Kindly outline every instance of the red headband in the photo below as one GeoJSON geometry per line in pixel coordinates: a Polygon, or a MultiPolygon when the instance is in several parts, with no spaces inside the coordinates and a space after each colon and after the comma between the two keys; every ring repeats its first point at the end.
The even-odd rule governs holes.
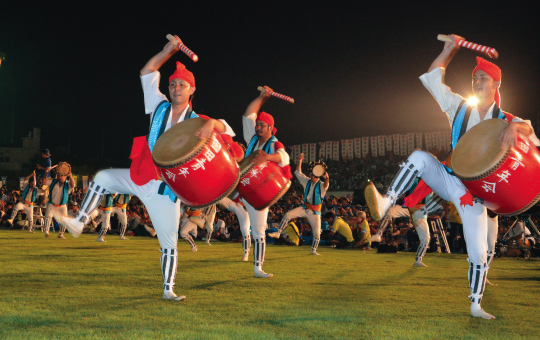
{"type": "Polygon", "coordinates": [[[273,127],[273,133],[271,134],[275,135],[277,131],[277,130],[274,126],[274,121],[273,117],[269,114],[263,111],[263,112],[258,113],[256,120],[257,121],[261,121],[266,123],[270,126],[273,127]]]}
{"type": "MultiPolygon", "coordinates": [[[[477,62],[477,65],[473,71],[473,74],[480,70],[484,71],[496,81],[500,82],[502,74],[501,69],[496,65],[482,58],[477,56],[476,58],[477,62]]],[[[500,108],[500,96],[498,88],[495,95],[495,101],[500,108]]]]}
{"type": "Polygon", "coordinates": [[[178,78],[184,80],[189,83],[191,87],[195,87],[195,79],[193,75],[193,73],[186,69],[185,65],[177,61],[176,64],[176,69],[174,73],[169,77],[169,84],[173,79],[178,78]]]}

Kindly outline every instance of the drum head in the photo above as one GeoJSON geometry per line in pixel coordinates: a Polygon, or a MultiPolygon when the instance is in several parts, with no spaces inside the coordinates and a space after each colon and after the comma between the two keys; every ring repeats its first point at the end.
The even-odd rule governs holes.
{"type": "Polygon", "coordinates": [[[478,124],[465,133],[456,145],[451,157],[452,168],[458,177],[465,178],[472,178],[481,176],[485,174],[491,169],[497,166],[504,158],[509,148],[501,149],[501,141],[498,140],[504,128],[508,126],[507,122],[501,119],[488,119],[478,124]]]}
{"type": "Polygon", "coordinates": [[[251,153],[248,157],[246,157],[239,163],[240,173],[243,174],[246,170],[250,168],[252,164],[251,163],[255,155],[255,153],[251,153]]]}
{"type": "Polygon", "coordinates": [[[321,177],[326,173],[324,166],[318,164],[314,166],[312,172],[314,176],[321,177]]]}
{"type": "Polygon", "coordinates": [[[204,125],[206,120],[199,118],[188,119],[173,126],[159,137],[154,146],[152,154],[154,161],[157,165],[165,167],[170,166],[175,166],[184,163],[192,157],[198,154],[201,148],[206,145],[208,138],[202,139],[194,135],[198,129],[204,125]]]}
{"type": "Polygon", "coordinates": [[[67,176],[71,171],[71,165],[66,162],[60,162],[56,168],[56,172],[58,176],[67,176]]]}

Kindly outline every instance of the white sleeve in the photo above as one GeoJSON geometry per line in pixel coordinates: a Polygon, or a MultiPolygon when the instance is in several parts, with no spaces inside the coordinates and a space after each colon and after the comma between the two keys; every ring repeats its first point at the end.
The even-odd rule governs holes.
{"type": "Polygon", "coordinates": [[[248,145],[255,132],[255,128],[257,113],[253,113],[246,116],[248,117],[244,116],[242,117],[243,127],[243,131],[244,139],[248,145]]]}
{"type": "Polygon", "coordinates": [[[281,156],[281,162],[279,163],[278,164],[281,168],[290,164],[290,158],[288,154],[283,147],[279,149],[275,151],[275,153],[279,153],[281,156]]]}
{"type": "Polygon", "coordinates": [[[236,135],[232,129],[227,122],[223,119],[219,119],[219,121],[223,123],[225,125],[226,131],[223,133],[232,136],[230,137],[235,137],[236,135]]]}
{"type": "Polygon", "coordinates": [[[155,110],[158,104],[167,99],[165,95],[161,93],[159,89],[160,75],[161,74],[157,71],[140,76],[144,96],[145,114],[152,114],[155,110]]]}
{"type": "Polygon", "coordinates": [[[439,105],[442,111],[446,113],[450,123],[452,124],[455,114],[460,104],[463,99],[460,95],[453,93],[449,87],[443,83],[443,80],[445,72],[445,68],[436,68],[430,72],[426,73],[419,77],[422,83],[435,99],[439,105]]]}

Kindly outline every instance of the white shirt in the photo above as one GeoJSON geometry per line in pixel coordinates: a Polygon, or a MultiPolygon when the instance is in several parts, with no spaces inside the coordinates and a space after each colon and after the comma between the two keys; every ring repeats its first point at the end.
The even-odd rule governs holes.
{"type": "MultiPolygon", "coordinates": [[[[464,98],[456,93],[453,93],[449,87],[443,83],[445,69],[441,67],[435,69],[428,73],[426,73],[419,77],[422,83],[435,99],[441,108],[447,115],[450,125],[452,125],[457,109],[464,98]]],[[[472,108],[470,115],[466,130],[468,130],[482,121],[487,119],[491,119],[495,103],[495,101],[489,109],[483,120],[480,117],[478,110],[476,106],[472,108]]],[[[540,145],[540,142],[534,133],[529,138],[536,146],[540,145]]],[[[514,121],[519,122],[524,122],[531,125],[530,121],[514,117],[514,121]]]]}
{"type": "MultiPolygon", "coordinates": [[[[51,200],[50,202],[57,205],[60,205],[63,193],[65,183],[61,183],[59,180],[52,190],[51,196],[51,200]]],[[[69,189],[68,192],[71,193],[72,189],[68,181],[68,185],[69,189]]]]}

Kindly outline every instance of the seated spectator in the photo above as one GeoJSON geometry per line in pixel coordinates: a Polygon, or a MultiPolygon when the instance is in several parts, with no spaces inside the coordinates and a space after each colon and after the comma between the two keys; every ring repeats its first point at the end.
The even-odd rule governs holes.
{"type": "Polygon", "coordinates": [[[354,221],[354,225],[353,236],[355,240],[355,244],[353,246],[354,249],[360,249],[364,250],[367,249],[371,249],[371,234],[369,225],[366,218],[366,213],[360,210],[356,215],[356,217],[354,221]]]}
{"type": "Polygon", "coordinates": [[[295,223],[296,219],[292,219],[281,233],[279,239],[277,239],[274,243],[274,244],[279,245],[283,244],[288,245],[292,245],[297,246],[301,245],[301,241],[300,234],[299,230],[295,223]]]}
{"type": "Polygon", "coordinates": [[[134,236],[147,236],[154,237],[156,236],[156,232],[153,227],[152,222],[145,208],[143,208],[141,217],[138,212],[134,209],[130,211],[128,221],[128,230],[132,231],[134,236]]]}
{"type": "Polygon", "coordinates": [[[336,215],[333,211],[329,211],[324,215],[325,221],[326,219],[331,226],[330,231],[327,235],[326,243],[339,248],[346,248],[350,247],[354,240],[350,226],[340,217],[336,217],[336,215]]]}

